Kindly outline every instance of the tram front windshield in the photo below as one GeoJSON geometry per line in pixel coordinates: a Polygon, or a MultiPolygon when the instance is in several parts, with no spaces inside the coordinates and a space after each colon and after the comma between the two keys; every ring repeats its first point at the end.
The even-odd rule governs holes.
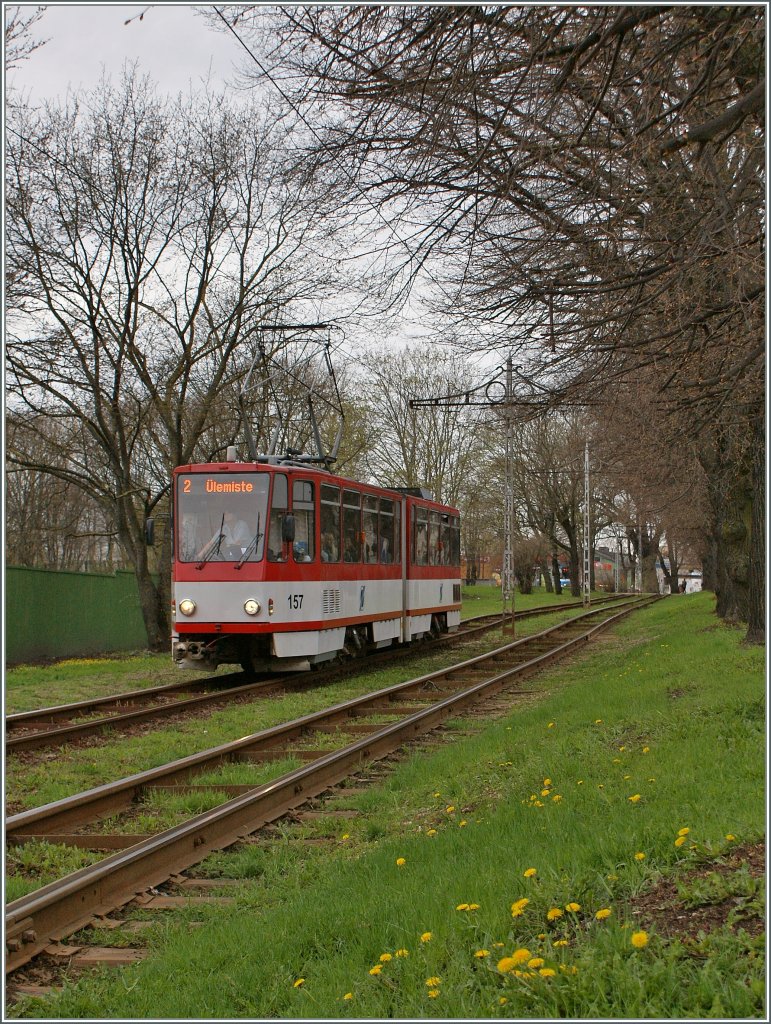
{"type": "Polygon", "coordinates": [[[176,499],[176,543],[177,558],[184,562],[223,561],[260,561],[263,557],[269,483],[269,474],[256,472],[241,473],[194,473],[178,476],[176,499]]]}

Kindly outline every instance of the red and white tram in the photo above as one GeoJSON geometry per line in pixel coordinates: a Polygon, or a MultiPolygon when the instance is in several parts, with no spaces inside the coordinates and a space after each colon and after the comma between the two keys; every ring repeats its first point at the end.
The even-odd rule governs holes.
{"type": "Polygon", "coordinates": [[[291,671],[306,669],[346,652],[354,654],[458,627],[461,607],[459,514],[456,509],[438,504],[422,491],[401,491],[356,483],[305,462],[271,456],[247,463],[229,462],[182,466],[174,470],[173,659],[179,666],[212,669],[225,662],[256,670],[291,671]]]}

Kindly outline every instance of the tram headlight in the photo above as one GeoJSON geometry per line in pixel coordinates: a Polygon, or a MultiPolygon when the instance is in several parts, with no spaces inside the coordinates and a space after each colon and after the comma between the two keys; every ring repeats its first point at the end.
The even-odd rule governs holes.
{"type": "Polygon", "coordinates": [[[179,609],[185,616],[190,616],[196,611],[196,603],[191,599],[181,599],[179,603],[179,609]]]}
{"type": "Polygon", "coordinates": [[[258,614],[261,608],[260,602],[254,599],[249,599],[244,602],[244,609],[247,614],[251,616],[254,616],[258,614]]]}

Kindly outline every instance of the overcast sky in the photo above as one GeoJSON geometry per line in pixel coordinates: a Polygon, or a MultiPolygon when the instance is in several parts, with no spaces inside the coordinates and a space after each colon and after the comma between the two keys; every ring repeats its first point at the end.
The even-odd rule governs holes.
{"type": "Polygon", "coordinates": [[[142,71],[150,74],[163,92],[187,92],[191,83],[196,88],[209,73],[219,83],[232,76],[243,53],[232,35],[214,31],[190,4],[130,5],[105,3],[81,5],[51,4],[33,30],[35,37],[49,40],[8,75],[8,83],[29,93],[34,100],[51,99],[65,95],[68,88],[91,87],[99,82],[103,67],[117,78],[125,61],[137,60],[142,71]],[[141,22],[137,16],[145,12],[141,22]]]}

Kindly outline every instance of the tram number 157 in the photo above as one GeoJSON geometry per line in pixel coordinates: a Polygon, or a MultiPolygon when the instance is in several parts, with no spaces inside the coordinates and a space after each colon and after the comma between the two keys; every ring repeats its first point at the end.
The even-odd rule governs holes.
{"type": "Polygon", "coordinates": [[[290,594],[288,598],[289,607],[293,609],[302,609],[303,595],[301,594],[290,594]]]}

